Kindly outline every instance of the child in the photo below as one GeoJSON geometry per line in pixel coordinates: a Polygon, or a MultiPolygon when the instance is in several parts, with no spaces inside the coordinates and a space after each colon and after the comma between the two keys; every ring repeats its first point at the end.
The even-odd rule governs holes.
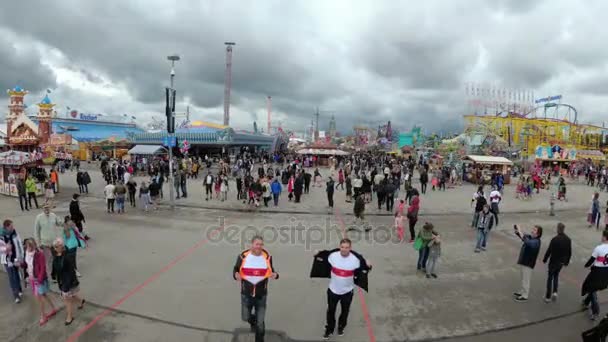
{"type": "Polygon", "coordinates": [[[55,196],[52,183],[49,181],[48,180],[45,184],[44,189],[45,187],[45,204],[49,204],[52,205],[52,201],[55,196]]]}
{"type": "Polygon", "coordinates": [[[400,211],[396,211],[398,212],[395,212],[395,230],[396,230],[399,242],[402,242],[404,238],[404,226],[402,213],[400,211]]]}
{"type": "Polygon", "coordinates": [[[228,181],[227,177],[223,177],[221,181],[220,189],[221,193],[221,201],[223,201],[227,200],[228,185],[228,181]]]}
{"type": "Polygon", "coordinates": [[[49,288],[45,257],[43,252],[38,248],[34,239],[30,238],[25,241],[26,250],[25,257],[25,262],[29,276],[29,280],[34,295],[39,304],[40,310],[40,316],[39,325],[42,326],[59,311],[47,295],[49,288]],[[52,311],[47,315],[45,313],[45,303],[49,305],[52,311]]]}
{"type": "Polygon", "coordinates": [[[435,272],[435,268],[437,261],[441,254],[441,242],[439,234],[433,231],[433,237],[431,241],[428,246],[429,246],[429,255],[426,267],[426,278],[432,278],[430,277],[436,278],[438,277],[435,272]]]}

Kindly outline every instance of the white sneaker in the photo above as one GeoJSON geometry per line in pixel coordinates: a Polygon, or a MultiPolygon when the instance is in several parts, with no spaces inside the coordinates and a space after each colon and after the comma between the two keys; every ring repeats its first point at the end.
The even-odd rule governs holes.
{"type": "Polygon", "coordinates": [[[16,304],[19,304],[21,302],[21,298],[16,298],[15,301],[16,304]]]}
{"type": "Polygon", "coordinates": [[[81,275],[79,271],[77,269],[75,272],[77,276],[77,277],[81,277],[81,275]]]}
{"type": "Polygon", "coordinates": [[[557,301],[558,295],[558,293],[556,292],[554,293],[553,293],[552,297],[552,301],[555,301],[553,302],[557,301]]]}

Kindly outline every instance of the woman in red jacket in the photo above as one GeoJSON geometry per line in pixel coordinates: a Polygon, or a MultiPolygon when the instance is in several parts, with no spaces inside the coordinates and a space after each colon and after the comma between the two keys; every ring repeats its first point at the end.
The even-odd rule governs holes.
{"type": "Polygon", "coordinates": [[[58,310],[47,295],[49,291],[49,286],[46,268],[46,263],[44,254],[37,246],[35,240],[30,238],[25,241],[26,250],[25,257],[25,261],[31,287],[40,307],[40,318],[39,322],[40,326],[44,325],[48,320],[50,318],[56,314],[58,310]],[[52,311],[47,315],[45,313],[45,303],[49,305],[52,311]]]}

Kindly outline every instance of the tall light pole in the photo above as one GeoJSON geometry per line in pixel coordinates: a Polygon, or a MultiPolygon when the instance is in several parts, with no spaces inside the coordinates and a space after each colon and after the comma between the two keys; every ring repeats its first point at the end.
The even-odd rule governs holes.
{"type": "MultiPolygon", "coordinates": [[[[173,209],[175,208],[173,180],[173,160],[172,145],[175,140],[174,133],[168,131],[168,135],[170,143],[168,147],[169,165],[169,174],[170,204],[170,208],[173,209]]],[[[174,65],[175,67],[175,62],[180,60],[179,55],[176,54],[167,56],[167,60],[171,61],[170,84],[171,91],[174,89],[174,82],[175,72],[174,65]]],[[[170,114],[172,119],[167,118],[169,124],[174,125],[175,112],[173,108],[170,114]]],[[[172,99],[174,104],[175,99],[172,99]]]]}
{"type": "Polygon", "coordinates": [[[232,55],[233,46],[237,43],[231,42],[225,42],[226,50],[226,61],[225,78],[224,101],[224,114],[223,123],[225,126],[229,126],[230,113],[230,103],[231,81],[232,55]]]}

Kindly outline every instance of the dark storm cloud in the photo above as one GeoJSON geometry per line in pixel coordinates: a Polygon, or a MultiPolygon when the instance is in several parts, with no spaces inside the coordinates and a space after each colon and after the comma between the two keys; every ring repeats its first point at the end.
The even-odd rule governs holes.
{"type": "Polygon", "coordinates": [[[33,93],[47,88],[53,88],[55,85],[55,76],[51,70],[47,66],[40,64],[40,56],[34,47],[27,47],[21,50],[14,47],[12,37],[0,31],[0,71],[0,85],[4,86],[0,90],[0,97],[6,97],[6,88],[11,88],[18,85],[28,90],[33,93]]]}
{"type": "MultiPolygon", "coordinates": [[[[188,98],[191,104],[210,113],[204,118],[221,120],[223,97],[225,41],[236,41],[233,54],[232,105],[243,125],[249,127],[254,118],[263,121],[267,95],[273,96],[273,112],[290,118],[283,123],[299,130],[308,125],[316,107],[333,112],[339,125],[348,128],[357,122],[385,122],[389,119],[406,129],[415,124],[425,124],[431,129],[456,126],[465,112],[462,85],[470,81],[495,82],[503,86],[539,89],[563,89],[565,84],[578,91],[593,93],[590,87],[602,94],[601,83],[579,77],[571,84],[571,76],[581,72],[592,75],[603,68],[608,52],[604,45],[608,35],[593,25],[595,13],[606,13],[606,4],[593,0],[586,6],[571,5],[568,1],[478,0],[463,2],[428,1],[414,4],[393,1],[353,4],[349,1],[315,2],[262,2],[225,1],[219,2],[179,1],[170,5],[159,1],[89,1],[61,0],[53,1],[4,1],[0,7],[0,32],[6,30],[23,42],[36,41],[61,52],[68,61],[69,68],[80,72],[87,81],[96,84],[107,83],[126,87],[134,108],[162,110],[163,88],[169,84],[170,65],[165,56],[177,52],[183,58],[176,66],[176,87],[180,98],[188,98]]],[[[0,62],[10,66],[0,80],[12,84],[11,78],[20,77],[35,90],[54,85],[37,52],[17,61],[2,56],[15,56],[8,43],[0,45],[0,62]]],[[[95,107],[93,97],[84,97],[93,101],[82,106],[95,107]]]]}

